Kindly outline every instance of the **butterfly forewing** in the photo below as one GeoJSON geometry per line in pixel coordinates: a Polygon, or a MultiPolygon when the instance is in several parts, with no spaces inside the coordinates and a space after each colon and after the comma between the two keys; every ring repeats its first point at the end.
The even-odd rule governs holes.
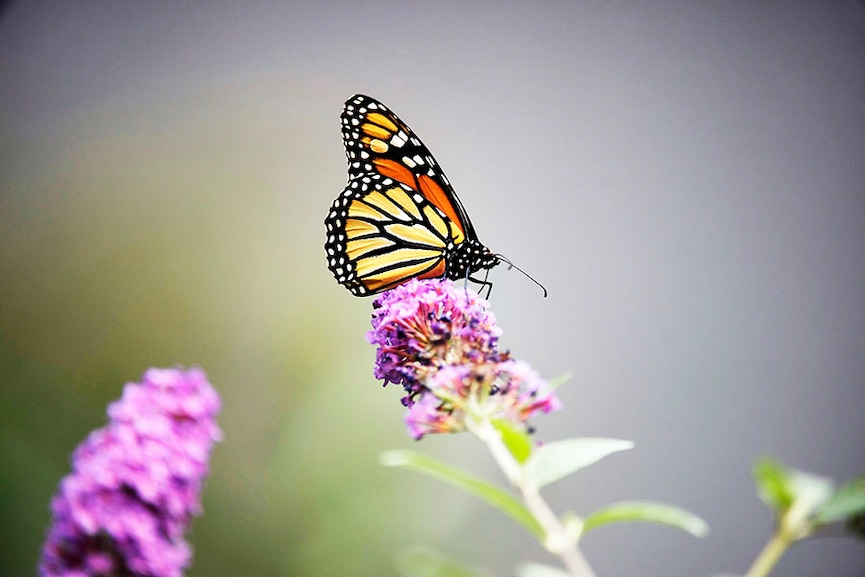
{"type": "Polygon", "coordinates": [[[389,177],[423,193],[469,236],[474,234],[470,220],[445,175],[428,149],[410,128],[383,104],[368,96],[356,95],[346,102],[341,118],[343,139],[349,166],[348,171],[349,180],[363,175],[378,174],[389,177]]]}

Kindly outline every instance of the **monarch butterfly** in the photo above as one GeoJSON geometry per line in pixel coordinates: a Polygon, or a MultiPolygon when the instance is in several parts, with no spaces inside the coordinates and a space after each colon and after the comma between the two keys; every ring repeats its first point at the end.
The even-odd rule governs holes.
{"type": "Polygon", "coordinates": [[[332,205],[325,221],[327,236],[325,247],[329,268],[338,282],[360,297],[388,290],[413,278],[430,278],[469,279],[491,288],[491,283],[469,276],[483,269],[488,270],[502,262],[514,266],[503,257],[492,252],[480,242],[468,215],[448,180],[428,149],[407,125],[382,103],[366,95],[354,95],[346,101],[341,117],[342,135],[348,163],[348,184],[332,205]]]}

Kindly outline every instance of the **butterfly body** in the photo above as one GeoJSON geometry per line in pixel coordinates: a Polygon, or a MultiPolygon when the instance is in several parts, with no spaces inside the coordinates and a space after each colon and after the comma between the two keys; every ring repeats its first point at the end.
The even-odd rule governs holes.
{"type": "Polygon", "coordinates": [[[355,95],[346,102],[341,118],[342,131],[348,164],[348,184],[332,205],[325,221],[327,236],[325,247],[329,268],[338,282],[358,296],[370,295],[390,289],[413,278],[449,278],[455,280],[470,278],[473,273],[496,266],[501,259],[481,243],[467,214],[446,177],[429,151],[411,129],[383,104],[368,96],[355,95]]]}

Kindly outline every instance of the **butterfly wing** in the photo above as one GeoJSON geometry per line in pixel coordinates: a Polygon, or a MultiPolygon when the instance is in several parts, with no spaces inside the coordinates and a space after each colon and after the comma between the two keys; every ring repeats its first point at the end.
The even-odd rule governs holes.
{"type": "Polygon", "coordinates": [[[345,285],[354,295],[363,296],[392,288],[412,278],[435,278],[445,276],[448,250],[464,239],[462,230],[422,195],[405,184],[385,176],[374,174],[353,179],[333,204],[325,222],[328,236],[325,246],[329,268],[339,283],[345,285]]]}
{"type": "Polygon", "coordinates": [[[466,238],[477,238],[468,216],[447,178],[428,149],[408,126],[383,104],[372,97],[356,94],[346,102],[341,118],[343,140],[349,166],[348,175],[349,180],[371,174],[378,174],[392,178],[422,193],[464,232],[466,238]]]}
{"type": "Polygon", "coordinates": [[[325,222],[327,230],[326,250],[329,268],[337,280],[358,296],[377,293],[394,287],[412,278],[461,277],[480,269],[493,267],[498,261],[478,240],[467,214],[446,177],[427,148],[407,125],[383,104],[369,96],[355,95],[346,102],[341,118],[343,139],[348,163],[348,185],[333,204],[325,222]]]}

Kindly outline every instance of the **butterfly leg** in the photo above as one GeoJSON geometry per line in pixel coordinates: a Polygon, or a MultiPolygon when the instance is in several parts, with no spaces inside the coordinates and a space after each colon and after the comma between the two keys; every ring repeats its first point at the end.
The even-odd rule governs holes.
{"type": "Polygon", "coordinates": [[[477,284],[481,285],[478,291],[478,295],[485,299],[489,299],[491,294],[493,283],[485,279],[477,279],[470,276],[466,278],[477,284]],[[485,287],[487,289],[487,293],[486,297],[483,297],[482,293],[485,287]]]}

